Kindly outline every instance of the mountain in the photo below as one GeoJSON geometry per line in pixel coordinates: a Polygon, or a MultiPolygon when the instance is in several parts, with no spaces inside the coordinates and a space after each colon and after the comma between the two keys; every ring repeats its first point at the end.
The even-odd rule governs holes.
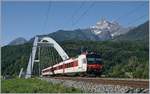
{"type": "MultiPolygon", "coordinates": [[[[51,37],[57,41],[73,40],[85,40],[100,41],[110,40],[115,36],[116,36],[127,33],[129,30],[129,28],[125,28],[121,26],[121,25],[116,22],[110,22],[105,19],[100,20],[99,23],[98,21],[96,25],[89,28],[83,29],[67,30],[59,30],[55,32],[45,35],[37,35],[40,37],[48,36],[51,37]]],[[[31,40],[33,41],[33,37],[31,40]]]]}
{"type": "Polygon", "coordinates": [[[118,36],[115,38],[113,39],[116,40],[125,40],[136,41],[134,40],[140,41],[144,41],[148,42],[149,38],[149,21],[146,21],[146,22],[140,25],[133,29],[132,29],[127,33],[123,35],[118,36]]]}
{"type": "Polygon", "coordinates": [[[90,32],[92,31],[89,29],[77,29],[75,30],[60,30],[56,32],[48,34],[48,36],[52,37],[53,38],[57,41],[72,40],[94,40],[95,41],[99,39],[97,36],[90,32]]]}
{"type": "MultiPolygon", "coordinates": [[[[111,40],[141,40],[145,39],[143,40],[148,40],[148,22],[145,23],[137,27],[133,28],[125,28],[118,23],[116,22],[112,22],[105,20],[107,19],[102,19],[98,22],[97,22],[95,26],[91,26],[90,28],[83,29],[67,30],[59,30],[55,32],[44,35],[38,35],[38,37],[43,38],[41,37],[47,36],[51,37],[57,41],[58,42],[64,41],[67,40],[72,40],[76,41],[81,40],[100,41],[111,40]]],[[[30,42],[34,40],[34,38],[33,37],[30,41],[30,42]]]]}
{"type": "Polygon", "coordinates": [[[20,37],[18,38],[17,38],[10,42],[8,45],[18,45],[23,44],[27,42],[27,40],[21,37],[20,37]]]}
{"type": "Polygon", "coordinates": [[[112,22],[108,21],[104,18],[103,18],[98,22],[97,22],[95,26],[91,26],[91,29],[94,34],[98,36],[104,36],[103,33],[104,32],[108,32],[110,33],[106,35],[108,36],[109,35],[110,36],[109,39],[113,38],[113,37],[127,33],[130,29],[131,28],[126,28],[122,27],[119,23],[115,22],[112,22]]]}
{"type": "MultiPolygon", "coordinates": [[[[58,42],[64,41],[67,40],[75,40],[73,41],[82,40],[90,40],[94,41],[101,40],[97,37],[99,36],[96,36],[96,35],[92,33],[90,29],[77,29],[73,30],[59,30],[55,32],[45,35],[36,35],[40,38],[41,38],[45,36],[46,36],[50,37],[54,39],[58,42]]],[[[33,41],[35,39],[33,38],[29,41],[33,41]]]]}

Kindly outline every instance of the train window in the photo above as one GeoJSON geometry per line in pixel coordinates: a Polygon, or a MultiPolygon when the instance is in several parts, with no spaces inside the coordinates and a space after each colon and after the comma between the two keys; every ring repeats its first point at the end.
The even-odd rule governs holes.
{"type": "Polygon", "coordinates": [[[67,65],[67,68],[71,67],[71,64],[69,62],[67,65]]]}
{"type": "Polygon", "coordinates": [[[86,59],[90,62],[91,61],[95,61],[95,58],[88,58],[86,59]]]}
{"type": "Polygon", "coordinates": [[[61,66],[60,64],[59,69],[62,69],[62,65],[61,66]]]}
{"type": "Polygon", "coordinates": [[[78,66],[78,61],[75,61],[74,64],[74,66],[78,66]]]}
{"type": "MultiPolygon", "coordinates": [[[[78,65],[78,62],[76,61],[74,62],[73,62],[65,64],[65,68],[68,68],[73,67],[78,65]]],[[[63,68],[63,65],[60,67],[63,68]]]]}
{"type": "Polygon", "coordinates": [[[87,63],[101,63],[101,56],[96,54],[89,54],[85,57],[87,57],[87,63]]]}
{"type": "Polygon", "coordinates": [[[69,67],[72,67],[72,63],[69,63],[69,67]]]}
{"type": "Polygon", "coordinates": [[[67,68],[67,64],[65,64],[65,68],[67,68]]]}
{"type": "Polygon", "coordinates": [[[73,61],[72,64],[73,68],[75,65],[75,63],[73,61]]]}
{"type": "Polygon", "coordinates": [[[95,57],[96,61],[101,61],[101,58],[96,58],[95,57]]]}
{"type": "Polygon", "coordinates": [[[70,67],[74,67],[72,65],[72,61],[70,64],[70,67]]]}
{"type": "Polygon", "coordinates": [[[71,66],[74,67],[74,62],[71,62],[71,66]]]}

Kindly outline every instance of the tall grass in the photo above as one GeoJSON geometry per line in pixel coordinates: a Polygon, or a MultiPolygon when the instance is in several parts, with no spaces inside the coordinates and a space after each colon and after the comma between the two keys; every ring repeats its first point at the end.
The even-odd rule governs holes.
{"type": "Polygon", "coordinates": [[[78,93],[82,92],[81,90],[73,88],[73,87],[68,88],[63,86],[64,85],[59,84],[55,84],[49,83],[45,81],[44,81],[34,78],[30,79],[18,79],[2,80],[1,83],[1,92],[4,93],[78,93]]]}

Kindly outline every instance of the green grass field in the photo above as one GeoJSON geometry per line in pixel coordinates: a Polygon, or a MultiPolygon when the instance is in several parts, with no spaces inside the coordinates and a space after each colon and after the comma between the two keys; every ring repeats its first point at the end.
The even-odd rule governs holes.
{"type": "Polygon", "coordinates": [[[34,78],[30,79],[18,79],[2,80],[1,83],[1,92],[4,93],[81,93],[82,91],[78,89],[72,88],[74,87],[67,88],[59,84],[55,84],[49,83],[45,81],[44,81],[34,78]]]}

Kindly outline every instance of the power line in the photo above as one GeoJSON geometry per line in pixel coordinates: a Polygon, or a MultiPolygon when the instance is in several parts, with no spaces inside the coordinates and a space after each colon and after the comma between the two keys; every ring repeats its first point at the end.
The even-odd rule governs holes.
{"type": "Polygon", "coordinates": [[[41,67],[40,62],[41,62],[40,59],[41,61],[40,57],[41,59],[40,55],[41,51],[40,50],[40,45],[38,48],[38,57],[39,63],[38,61],[39,65],[39,77],[41,73],[41,70],[40,65],[41,67]]]}
{"type": "Polygon", "coordinates": [[[92,3],[91,4],[83,13],[76,21],[76,22],[72,24],[72,26],[77,24],[80,20],[81,18],[85,16],[88,12],[94,5],[95,3],[94,2],[92,3]]]}
{"type": "Polygon", "coordinates": [[[128,25],[130,25],[138,21],[139,20],[140,20],[145,17],[149,15],[146,14],[144,15],[143,15],[139,17],[133,21],[128,23],[128,25]]]}
{"type": "MultiPolygon", "coordinates": [[[[85,3],[85,1],[82,1],[80,5],[73,13],[71,17],[71,19],[73,19],[77,13],[81,10],[85,3]]],[[[73,25],[73,20],[72,23],[73,25]]]]}
{"type": "MultiPolygon", "coordinates": [[[[85,1],[82,1],[80,5],[72,14],[68,20],[68,23],[72,22],[70,23],[74,24],[73,23],[73,19],[75,16],[81,9],[84,5],[85,3],[85,1]],[[72,21],[71,21],[71,20],[72,20],[72,21]]],[[[57,29],[59,27],[61,27],[62,23],[61,25],[57,25],[57,29]]]]}
{"type": "Polygon", "coordinates": [[[44,26],[43,24],[44,28],[43,26],[43,32],[45,32],[46,26],[48,22],[49,14],[49,12],[51,8],[51,3],[53,2],[49,1],[48,3],[48,6],[45,16],[44,26]]]}
{"type": "Polygon", "coordinates": [[[137,10],[144,5],[146,4],[144,3],[140,4],[139,6],[132,10],[122,15],[115,20],[116,21],[122,18],[123,17],[124,19],[124,16],[128,16],[132,14],[137,10]]]}

